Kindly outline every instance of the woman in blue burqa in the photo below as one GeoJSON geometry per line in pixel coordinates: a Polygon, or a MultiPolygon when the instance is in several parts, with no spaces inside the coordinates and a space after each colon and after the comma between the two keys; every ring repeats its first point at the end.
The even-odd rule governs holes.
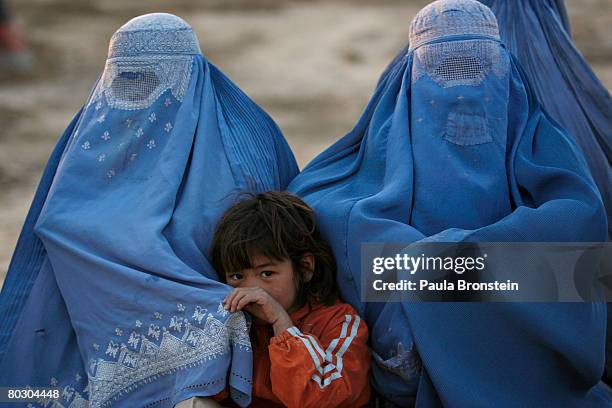
{"type": "Polygon", "coordinates": [[[521,407],[525,406],[602,407],[612,404],[608,389],[600,380],[603,371],[606,310],[602,303],[534,303],[405,302],[369,303],[361,300],[360,251],[362,242],[600,242],[606,240],[606,217],[600,195],[579,149],[566,132],[543,112],[521,67],[501,42],[496,20],[489,8],[474,0],[437,0],[417,14],[410,27],[410,50],[387,71],[354,129],[312,161],[288,187],[316,209],[324,235],[330,241],[338,262],[338,277],[343,297],[365,317],[371,330],[373,354],[373,384],[377,391],[400,406],[435,407],[521,407]]]}
{"type": "MultiPolygon", "coordinates": [[[[492,9],[498,21],[501,39],[510,52],[514,53],[532,84],[532,91],[549,115],[566,129],[582,150],[606,207],[608,220],[608,237],[612,237],[612,138],[612,99],[609,92],[597,77],[583,56],[572,41],[569,18],[563,0],[479,0],[492,9]]],[[[381,78],[381,81],[396,63],[400,63],[409,47],[405,47],[391,63],[381,78]]]]}
{"type": "Polygon", "coordinates": [[[242,191],[282,190],[298,171],[294,157],[275,123],[211,63],[202,56],[196,36],[184,20],[169,14],[148,14],[129,21],[112,36],[105,68],[84,107],[70,123],[50,158],[18,242],[0,298],[0,385],[5,386],[57,387],[61,390],[60,406],[169,407],[192,396],[213,396],[228,388],[231,396],[242,407],[249,403],[252,359],[245,315],[227,313],[220,304],[230,288],[218,281],[207,254],[217,220],[242,191]]]}

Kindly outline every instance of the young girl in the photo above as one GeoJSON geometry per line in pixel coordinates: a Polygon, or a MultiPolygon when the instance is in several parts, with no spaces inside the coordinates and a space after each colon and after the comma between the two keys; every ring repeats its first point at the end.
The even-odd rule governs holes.
{"type": "Polygon", "coordinates": [[[277,403],[289,407],[357,407],[367,404],[370,394],[369,381],[370,355],[367,343],[369,330],[352,307],[338,300],[335,261],[329,246],[321,237],[315,222],[314,212],[300,199],[288,193],[261,193],[237,204],[228,210],[222,218],[213,239],[212,250],[213,266],[235,290],[224,300],[225,308],[232,312],[244,310],[255,316],[251,333],[254,356],[253,384],[254,406],[272,406],[277,403]]]}

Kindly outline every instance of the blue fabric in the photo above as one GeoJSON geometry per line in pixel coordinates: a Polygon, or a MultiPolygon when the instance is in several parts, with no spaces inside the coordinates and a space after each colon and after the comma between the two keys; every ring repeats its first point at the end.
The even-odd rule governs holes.
{"type": "MultiPolygon", "coordinates": [[[[596,76],[586,60],[574,44],[571,38],[569,21],[563,0],[479,0],[492,9],[498,19],[501,38],[510,52],[516,56],[532,85],[532,90],[546,112],[564,128],[582,150],[605,204],[608,219],[609,237],[612,237],[612,138],[610,130],[612,126],[612,99],[609,92],[596,76]]],[[[389,71],[400,62],[408,49],[407,45],[393,60],[382,75],[380,80],[386,77],[389,71]]]]}
{"type": "Polygon", "coordinates": [[[141,90],[149,81],[138,67],[154,70],[175,58],[169,51],[163,57],[153,56],[151,60],[110,60],[90,100],[65,132],[51,158],[25,224],[0,297],[1,346],[0,383],[6,386],[56,386],[62,390],[62,404],[69,406],[169,407],[193,395],[216,395],[229,384],[231,397],[242,406],[250,401],[252,361],[246,318],[242,313],[229,314],[219,304],[232,288],[219,282],[209,262],[209,249],[216,222],[241,193],[284,189],[298,171],[294,156],[274,122],[201,54],[188,55],[187,88],[166,89],[148,106],[138,109],[120,109],[111,104],[120,102],[104,94],[110,90],[116,95],[133,95],[122,103],[131,104],[148,92],[141,90]],[[125,86],[133,79],[140,86],[133,89],[104,88],[105,75],[111,75],[110,65],[123,69],[123,62],[131,66],[113,78],[125,86]]]}
{"type": "Polygon", "coordinates": [[[499,22],[501,36],[510,51],[516,56],[533,86],[533,91],[548,114],[562,125],[575,140],[583,152],[602,196],[607,210],[608,218],[609,237],[612,237],[612,135],[612,99],[606,87],[601,83],[571,39],[564,4],[559,0],[526,0],[516,1],[483,0],[482,2],[491,8],[499,22]]]}
{"type": "MultiPolygon", "coordinates": [[[[353,130],[313,160],[290,185],[289,189],[304,198],[317,212],[324,236],[332,245],[338,264],[341,295],[367,319],[374,353],[373,384],[379,392],[401,406],[496,407],[548,406],[563,407],[609,407],[612,398],[600,379],[603,368],[606,306],[598,303],[570,304],[488,303],[363,303],[360,296],[360,244],[366,242],[555,242],[604,241],[606,237],[606,218],[601,198],[578,146],[566,132],[543,112],[524,72],[503,45],[477,34],[455,34],[451,37],[434,39],[400,57],[387,71],[353,130]],[[486,75],[471,75],[474,55],[485,60],[486,75]],[[428,66],[428,53],[455,67],[456,71],[439,69],[440,65],[428,66]]],[[[448,1],[455,13],[466,2],[448,1]]]]}
{"type": "MultiPolygon", "coordinates": [[[[612,99],[606,87],[601,83],[571,39],[566,9],[563,0],[523,0],[519,2],[502,0],[482,0],[496,15],[499,21],[501,35],[510,50],[520,61],[532,83],[535,94],[541,100],[545,110],[573,136],[584,153],[593,175],[604,200],[608,216],[608,236],[612,238],[612,140],[612,99]],[[529,32],[529,36],[524,36],[524,32],[529,32]]],[[[609,316],[607,348],[607,382],[612,385],[612,307],[608,306],[609,316]]]]}

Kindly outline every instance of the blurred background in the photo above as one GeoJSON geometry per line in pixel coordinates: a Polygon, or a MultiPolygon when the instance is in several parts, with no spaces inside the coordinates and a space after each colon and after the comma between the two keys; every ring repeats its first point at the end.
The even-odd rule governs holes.
{"type": "MultiPolygon", "coordinates": [[[[430,1],[421,0],[228,0],[13,0],[6,3],[22,34],[27,50],[13,37],[13,45],[24,55],[17,70],[0,70],[0,286],[44,165],[58,137],[86,99],[104,65],[108,41],[115,30],[128,20],[140,14],[161,11],[177,14],[189,22],[198,34],[204,54],[274,118],[282,129],[302,167],[324,148],[351,129],[370,96],[380,73],[407,41],[409,23],[418,10],[430,1]]],[[[574,40],[607,88],[612,87],[612,0],[566,0],[574,40]]]]}

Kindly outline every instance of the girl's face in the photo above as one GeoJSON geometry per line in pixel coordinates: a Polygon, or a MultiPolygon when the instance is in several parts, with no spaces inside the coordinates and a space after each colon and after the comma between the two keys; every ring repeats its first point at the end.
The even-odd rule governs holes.
{"type": "MultiPolygon", "coordinates": [[[[251,261],[253,268],[244,269],[238,272],[230,272],[226,273],[226,279],[228,284],[235,288],[242,287],[260,287],[270,294],[286,311],[293,312],[293,309],[297,295],[297,291],[295,285],[294,274],[295,272],[291,260],[278,261],[270,259],[262,255],[255,255],[251,261]]],[[[305,255],[302,261],[308,270],[315,270],[310,266],[314,266],[312,255],[305,255]]],[[[310,280],[311,274],[305,277],[305,281],[310,280]]]]}

